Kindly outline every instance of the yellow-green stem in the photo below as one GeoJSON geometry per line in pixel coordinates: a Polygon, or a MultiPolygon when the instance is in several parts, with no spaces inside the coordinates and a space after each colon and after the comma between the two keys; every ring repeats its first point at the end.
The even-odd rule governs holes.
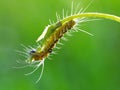
{"type": "Polygon", "coordinates": [[[73,15],[66,18],[62,20],[62,23],[66,22],[66,21],[75,19],[80,18],[84,18],[82,17],[89,18],[103,18],[113,20],[119,22],[120,22],[120,17],[114,15],[102,13],[92,12],[90,13],[82,13],[73,15]]]}

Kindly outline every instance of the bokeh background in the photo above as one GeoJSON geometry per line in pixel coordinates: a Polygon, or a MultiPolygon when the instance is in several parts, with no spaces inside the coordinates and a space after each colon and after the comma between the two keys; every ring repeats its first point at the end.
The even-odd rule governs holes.
{"type": "MultiPolygon", "coordinates": [[[[81,24],[81,28],[90,32],[94,34],[94,38],[82,32],[73,33],[71,37],[67,37],[69,41],[60,41],[65,45],[61,46],[61,50],[56,50],[58,54],[51,56],[52,60],[46,59],[45,64],[44,74],[43,74],[42,78],[38,84],[35,84],[35,80],[36,81],[40,72],[40,69],[32,75],[26,77],[24,74],[33,70],[29,68],[21,69],[16,69],[11,67],[18,66],[22,66],[22,64],[16,64],[16,60],[23,58],[17,54],[14,50],[23,50],[23,47],[19,44],[23,44],[27,46],[32,46],[37,45],[35,41],[42,32],[44,30],[45,26],[49,24],[49,19],[56,21],[56,11],[61,14],[63,8],[70,10],[72,0],[0,0],[0,90],[120,90],[120,23],[114,21],[108,20],[103,20],[105,19],[85,23],[81,24]]],[[[95,12],[101,12],[108,13],[120,16],[120,0],[94,0],[86,11],[95,12]]],[[[91,0],[73,0],[77,3],[81,3],[81,7],[85,8],[89,4],[91,0]]]]}

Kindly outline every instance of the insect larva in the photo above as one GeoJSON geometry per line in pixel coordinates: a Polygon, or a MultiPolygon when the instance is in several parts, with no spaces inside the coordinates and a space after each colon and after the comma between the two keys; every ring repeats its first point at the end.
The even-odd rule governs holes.
{"type": "MultiPolygon", "coordinates": [[[[120,22],[120,17],[113,15],[101,13],[91,12],[93,13],[76,13],[72,15],[72,11],[71,13],[71,16],[68,16],[60,20],[58,19],[59,21],[53,24],[49,25],[45,28],[43,32],[37,40],[37,42],[40,42],[41,44],[37,46],[38,47],[34,49],[33,47],[32,50],[29,51],[29,56],[27,60],[27,63],[32,64],[35,62],[39,62],[35,65],[37,67],[31,72],[26,75],[28,75],[33,73],[34,72],[42,65],[42,69],[39,79],[38,78],[37,83],[40,79],[42,75],[44,67],[44,63],[45,57],[46,59],[49,55],[50,54],[53,52],[53,49],[56,45],[59,40],[63,37],[65,33],[71,30],[72,28],[75,29],[79,23],[81,23],[85,21],[85,19],[90,17],[91,18],[103,18],[110,19],[115,21],[120,22]]],[[[85,30],[84,32],[86,32],[85,30]]],[[[28,51],[27,52],[28,54],[28,51]]]]}
{"type": "Polygon", "coordinates": [[[48,56],[52,51],[52,50],[58,41],[64,34],[66,32],[68,31],[66,30],[69,30],[74,26],[76,22],[73,20],[71,20],[62,25],[61,21],[60,21],[56,24],[55,28],[52,28],[52,30],[57,29],[50,35],[52,36],[48,36],[50,37],[46,39],[46,43],[45,41],[43,45],[42,48],[43,46],[42,50],[38,51],[39,52],[35,51],[32,50],[30,53],[32,56],[32,58],[31,56],[32,60],[36,60],[34,61],[38,60],[42,60],[48,56]]]}

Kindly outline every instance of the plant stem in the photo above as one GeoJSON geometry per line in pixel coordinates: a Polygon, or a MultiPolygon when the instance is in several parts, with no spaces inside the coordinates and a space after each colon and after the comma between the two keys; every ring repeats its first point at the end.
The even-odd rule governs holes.
{"type": "Polygon", "coordinates": [[[63,23],[67,21],[79,18],[84,18],[82,17],[89,18],[87,17],[94,18],[103,18],[113,20],[119,22],[120,22],[120,17],[114,15],[102,13],[92,12],[90,13],[82,13],[73,15],[66,18],[61,21],[63,23]]]}

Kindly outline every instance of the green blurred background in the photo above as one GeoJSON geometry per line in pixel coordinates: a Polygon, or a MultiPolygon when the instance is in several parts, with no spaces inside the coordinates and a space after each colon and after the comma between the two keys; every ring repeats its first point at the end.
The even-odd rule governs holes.
{"type": "MultiPolygon", "coordinates": [[[[91,22],[83,23],[81,26],[81,28],[90,32],[94,34],[94,38],[82,32],[74,33],[72,37],[67,37],[69,41],[62,41],[63,45],[60,50],[56,50],[58,54],[51,56],[52,60],[46,59],[45,64],[44,74],[43,74],[42,78],[38,84],[35,84],[35,82],[38,77],[40,70],[29,76],[25,76],[24,74],[33,70],[29,68],[21,69],[13,69],[12,67],[16,66],[16,60],[22,58],[14,50],[23,50],[23,47],[19,44],[29,45],[33,46],[37,44],[35,41],[42,32],[44,30],[45,26],[49,24],[49,19],[56,21],[56,14],[55,16],[56,11],[61,14],[63,8],[70,10],[72,0],[14,0],[0,0],[0,90],[120,90],[120,23],[108,20],[100,20],[91,22]]],[[[101,12],[108,13],[120,16],[120,0],[94,0],[90,7],[85,11],[96,12],[101,12]]],[[[73,0],[77,3],[81,3],[81,7],[86,7],[91,0],[73,0]]],[[[21,66],[23,65],[18,65],[21,66]]]]}

